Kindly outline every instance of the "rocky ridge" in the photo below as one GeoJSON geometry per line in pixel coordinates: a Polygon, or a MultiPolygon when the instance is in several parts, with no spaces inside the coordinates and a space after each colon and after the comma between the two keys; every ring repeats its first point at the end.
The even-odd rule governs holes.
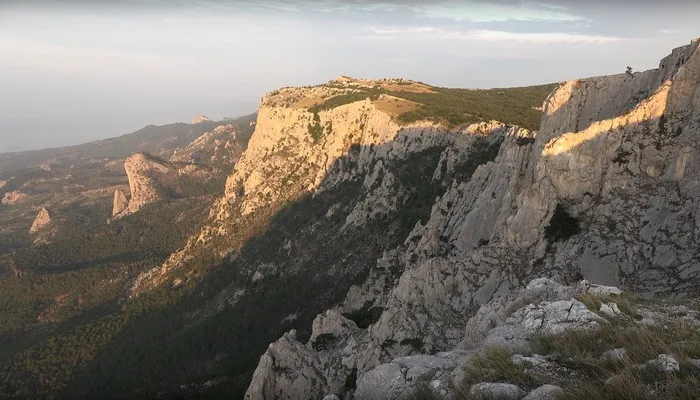
{"type": "MultiPolygon", "coordinates": [[[[418,223],[403,245],[381,257],[366,283],[352,287],[343,304],[316,319],[310,341],[304,346],[291,332],[272,345],[261,359],[245,398],[322,398],[329,393],[346,398],[398,399],[407,397],[406,382],[428,381],[433,391],[447,396],[450,373],[442,382],[435,372],[448,371],[481,343],[527,343],[534,327],[554,335],[570,329],[593,329],[602,322],[599,312],[571,299],[582,292],[553,282],[544,302],[531,298],[517,300],[534,277],[545,276],[567,285],[583,278],[598,284],[620,286],[642,294],[684,296],[697,295],[700,263],[694,244],[700,234],[700,154],[697,144],[700,133],[700,53],[697,40],[672,52],[655,70],[572,81],[560,87],[546,100],[540,131],[535,135],[506,134],[495,159],[478,167],[468,181],[455,182],[436,202],[426,224],[418,223]],[[517,307],[505,304],[515,295],[517,307]],[[366,315],[360,325],[357,315],[366,315]]],[[[305,127],[313,122],[310,112],[265,105],[279,99],[273,96],[263,99],[256,135],[227,184],[226,196],[215,211],[219,221],[226,220],[233,205],[252,213],[284,178],[258,164],[263,157],[274,155],[277,143],[287,140],[310,143],[305,127]]],[[[352,132],[352,121],[363,115],[374,134],[360,136],[363,146],[397,140],[398,126],[367,102],[320,112],[320,123],[352,132]]],[[[324,152],[317,152],[307,144],[301,154],[314,161],[303,182],[307,189],[325,190],[322,186],[344,178],[328,168],[344,148],[336,134],[326,138],[324,152]]],[[[470,152],[441,153],[441,167],[470,152]]],[[[408,145],[387,146],[382,161],[394,152],[413,151],[408,145]]],[[[526,395],[510,387],[516,399],[526,395]]],[[[469,390],[491,390],[492,386],[484,385],[469,390]]],[[[287,89],[291,99],[297,101],[294,89],[287,89]]],[[[204,231],[200,241],[217,231],[204,231]]],[[[430,137],[441,137],[425,127],[430,137]]],[[[368,196],[372,205],[384,206],[368,196]]],[[[659,354],[660,364],[669,359],[659,354]]]]}
{"type": "Polygon", "coordinates": [[[202,163],[210,166],[218,170],[225,170],[228,174],[228,168],[236,164],[237,161],[244,149],[239,142],[237,136],[238,128],[232,124],[218,126],[214,130],[204,134],[185,147],[177,150],[170,159],[171,162],[196,163],[202,163]]]}

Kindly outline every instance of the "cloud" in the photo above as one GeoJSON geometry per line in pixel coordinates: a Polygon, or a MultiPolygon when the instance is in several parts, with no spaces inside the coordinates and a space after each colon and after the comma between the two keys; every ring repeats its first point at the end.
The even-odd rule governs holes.
{"type": "Polygon", "coordinates": [[[560,32],[538,33],[511,32],[491,30],[481,30],[473,29],[464,31],[458,30],[452,30],[435,27],[414,27],[401,29],[394,27],[372,27],[367,30],[377,36],[390,35],[394,36],[399,35],[416,37],[417,36],[439,39],[455,39],[485,42],[523,42],[539,44],[595,44],[617,42],[627,39],[615,36],[589,35],[560,32]]]}

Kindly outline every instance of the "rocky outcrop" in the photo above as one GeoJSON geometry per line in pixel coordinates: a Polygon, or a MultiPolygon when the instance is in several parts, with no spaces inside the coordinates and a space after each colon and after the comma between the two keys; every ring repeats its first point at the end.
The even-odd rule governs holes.
{"type": "Polygon", "coordinates": [[[125,194],[120,190],[116,190],[114,193],[113,208],[112,217],[117,216],[123,213],[128,209],[129,203],[127,199],[125,194]]]}
{"type": "MultiPolygon", "coordinates": [[[[188,179],[200,180],[206,180],[210,178],[210,171],[195,165],[189,164],[183,165],[176,163],[172,163],[146,153],[138,153],[125,160],[124,166],[129,182],[131,196],[127,207],[113,216],[116,218],[135,213],[150,204],[158,201],[180,197],[189,184],[188,179]]],[[[115,208],[119,199],[120,206],[124,206],[121,197],[115,192],[115,208]]]]}
{"type": "Polygon", "coordinates": [[[173,175],[173,169],[166,163],[152,157],[144,153],[140,153],[132,156],[125,160],[124,166],[129,182],[131,197],[127,208],[115,216],[116,217],[135,213],[148,204],[167,198],[160,185],[161,176],[173,175]]]}
{"type": "Polygon", "coordinates": [[[203,115],[199,115],[192,120],[191,124],[196,124],[204,122],[211,122],[211,119],[203,115]]]}
{"type": "Polygon", "coordinates": [[[49,211],[45,208],[42,208],[38,213],[30,229],[30,234],[36,233],[42,230],[49,225],[52,221],[49,211]]]}
{"type": "MultiPolygon", "coordinates": [[[[471,360],[490,346],[519,344],[513,351],[526,351],[529,341],[541,335],[555,334],[571,330],[592,330],[608,322],[576,300],[575,296],[585,293],[611,292],[616,289],[591,284],[585,281],[573,286],[565,286],[544,278],[531,281],[524,289],[499,296],[481,306],[476,315],[467,322],[468,331],[480,332],[477,336],[467,334],[468,339],[455,344],[451,350],[430,355],[426,354],[397,357],[366,369],[361,366],[366,356],[367,335],[373,334],[358,328],[353,322],[334,311],[329,311],[314,321],[312,335],[307,344],[299,343],[293,331],[272,345],[261,359],[245,398],[252,399],[277,398],[281,399],[314,398],[322,399],[325,394],[335,394],[342,398],[363,399],[410,399],[418,388],[427,385],[446,398],[452,399],[462,386],[462,369],[471,360]],[[357,380],[348,384],[347,379],[357,380]]],[[[529,394],[510,384],[473,385],[471,390],[480,392],[503,391],[517,393],[516,399],[529,394]]],[[[533,391],[533,396],[552,388],[546,387],[533,391]]]]}
{"type": "MultiPolygon", "coordinates": [[[[271,346],[256,371],[245,398],[323,398],[327,393],[349,398],[401,399],[407,397],[420,381],[445,396],[470,347],[489,345],[506,345],[517,351],[525,351],[533,335],[596,329],[616,310],[612,304],[593,312],[575,297],[579,294],[614,290],[588,283],[619,286],[644,294],[683,296],[699,294],[700,260],[696,247],[700,231],[700,66],[699,41],[693,41],[662,60],[658,69],[631,75],[625,74],[572,81],[560,86],[545,102],[541,129],[536,135],[519,134],[516,127],[499,142],[496,158],[476,168],[469,180],[455,181],[436,202],[426,223],[418,223],[403,245],[381,258],[365,283],[354,286],[339,309],[316,318],[311,341],[302,345],[291,334],[271,346]],[[378,315],[363,329],[345,317],[376,309],[378,315]],[[357,390],[346,389],[348,379],[356,382],[357,390]],[[582,279],[588,280],[578,285],[561,285],[582,279]],[[314,345],[321,336],[324,346],[314,345]]],[[[305,173],[304,186],[319,191],[341,177],[326,166],[345,149],[334,135],[322,140],[323,152],[317,151],[305,131],[314,118],[303,110],[273,107],[280,99],[272,96],[263,100],[257,132],[227,185],[227,198],[219,204],[218,218],[224,220],[233,206],[252,213],[264,202],[254,194],[280,196],[274,190],[285,177],[275,167],[280,143],[287,141],[315,166],[305,173]],[[321,186],[319,176],[330,176],[321,186]]],[[[360,143],[367,146],[387,141],[398,142],[396,124],[367,101],[319,113],[320,125],[343,126],[343,132],[358,132],[354,121],[366,121],[373,134],[361,130],[360,143]]],[[[463,151],[441,153],[441,166],[463,157],[478,157],[475,146],[467,146],[463,151]]],[[[383,161],[396,152],[416,150],[399,143],[377,158],[383,161]]],[[[365,180],[382,188],[387,177],[374,178],[368,161],[365,180]]],[[[367,218],[372,207],[359,206],[349,223],[367,218]]],[[[377,196],[366,200],[377,209],[394,207],[377,196]]],[[[440,137],[427,126],[428,135],[440,137]]],[[[291,96],[286,102],[304,101],[291,96]]]]}
{"type": "Polygon", "coordinates": [[[12,205],[20,203],[26,200],[29,196],[26,194],[19,191],[12,191],[10,192],[6,192],[4,195],[3,199],[1,201],[2,204],[8,205],[12,205]]]}

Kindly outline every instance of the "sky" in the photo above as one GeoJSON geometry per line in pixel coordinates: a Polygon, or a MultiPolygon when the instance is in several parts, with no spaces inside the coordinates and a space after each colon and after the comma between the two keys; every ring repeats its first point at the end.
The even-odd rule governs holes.
{"type": "Polygon", "coordinates": [[[699,2],[676,0],[655,1],[611,0],[258,0],[89,0],[0,0],[0,152],[69,145],[130,133],[146,125],[188,122],[201,113],[215,120],[254,112],[263,94],[281,87],[324,83],[340,75],[367,78],[401,77],[447,87],[482,88],[532,85],[623,72],[628,65],[639,71],[657,67],[661,58],[698,35],[699,2]]]}

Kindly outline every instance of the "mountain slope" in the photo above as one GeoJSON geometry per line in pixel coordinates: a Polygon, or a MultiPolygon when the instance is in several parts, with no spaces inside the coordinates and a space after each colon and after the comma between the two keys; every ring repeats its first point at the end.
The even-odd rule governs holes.
{"type": "MultiPolygon", "coordinates": [[[[478,168],[469,182],[452,186],[435,204],[427,223],[417,225],[403,246],[384,256],[363,284],[354,286],[338,309],[316,317],[309,341],[292,331],[270,347],[261,359],[245,398],[321,398],[328,394],[357,399],[409,398],[416,389],[428,384],[440,394],[456,397],[463,376],[456,367],[472,359],[475,345],[482,345],[487,334],[515,310],[529,303],[528,310],[536,309],[536,298],[522,298],[515,308],[488,312],[488,303],[524,287],[531,280],[544,275],[568,284],[584,278],[598,283],[621,285],[640,294],[668,296],[699,296],[700,260],[695,246],[700,230],[699,154],[698,95],[700,84],[700,42],[676,49],[653,71],[571,81],[557,89],[546,101],[540,130],[533,139],[504,141],[495,160],[478,168]],[[411,378],[398,366],[410,361],[400,357],[418,354],[454,357],[452,366],[440,369],[441,379],[433,381],[433,368],[411,378]],[[481,332],[470,331],[471,325],[483,323],[481,332]]],[[[518,339],[514,334],[505,332],[506,342],[518,339]]]]}

